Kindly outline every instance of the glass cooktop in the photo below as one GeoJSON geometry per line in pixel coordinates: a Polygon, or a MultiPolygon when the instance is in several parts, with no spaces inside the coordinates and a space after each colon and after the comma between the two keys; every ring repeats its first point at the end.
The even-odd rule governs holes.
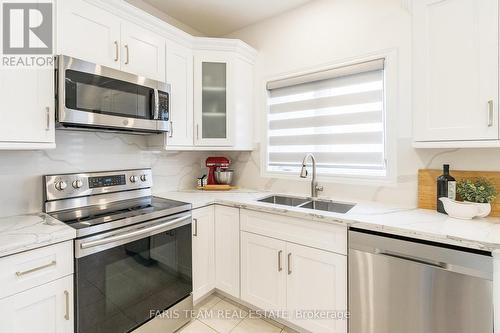
{"type": "Polygon", "coordinates": [[[160,218],[191,209],[191,205],[187,203],[150,196],[131,200],[127,200],[106,204],[86,207],[63,211],[51,214],[52,217],[65,223],[78,230],[95,227],[96,232],[113,229],[114,227],[118,227],[160,218]],[[102,227],[103,224],[112,225],[107,227],[102,227]]]}

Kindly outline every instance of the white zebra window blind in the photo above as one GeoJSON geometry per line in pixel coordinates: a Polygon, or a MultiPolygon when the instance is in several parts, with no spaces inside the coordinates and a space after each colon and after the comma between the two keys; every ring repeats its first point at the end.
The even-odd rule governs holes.
{"type": "Polygon", "coordinates": [[[384,59],[371,61],[315,73],[269,82],[267,86],[269,97],[267,163],[267,171],[276,173],[298,173],[305,153],[313,153],[317,159],[318,174],[335,176],[344,175],[386,177],[385,136],[385,108],[384,59]]]}

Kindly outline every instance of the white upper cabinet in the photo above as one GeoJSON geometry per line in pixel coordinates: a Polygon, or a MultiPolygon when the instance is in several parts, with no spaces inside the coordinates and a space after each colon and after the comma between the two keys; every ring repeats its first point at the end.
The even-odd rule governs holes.
{"type": "Polygon", "coordinates": [[[110,12],[94,5],[84,0],[65,0],[59,2],[58,53],[74,57],[101,65],[118,69],[156,80],[165,81],[165,40],[159,35],[150,30],[145,29],[129,21],[122,19],[110,12]]]}
{"type": "Polygon", "coordinates": [[[236,47],[236,51],[228,51],[219,45],[220,41],[214,42],[210,39],[205,41],[202,48],[194,51],[194,146],[200,149],[214,147],[224,150],[252,150],[254,145],[253,138],[253,125],[254,77],[252,60],[239,52],[249,47],[245,45],[236,47]],[[211,42],[215,45],[207,47],[211,42]]]}
{"type": "Polygon", "coordinates": [[[0,123],[0,149],[39,149],[55,147],[55,124],[54,119],[55,115],[54,106],[54,69],[10,69],[0,70],[0,104],[2,111],[2,115],[0,123]]]}
{"type": "Polygon", "coordinates": [[[144,29],[139,26],[129,22],[122,23],[121,37],[122,43],[122,70],[134,73],[153,79],[161,81],[165,81],[165,40],[160,36],[155,34],[148,30],[144,29]]]}
{"type": "MultiPolygon", "coordinates": [[[[414,67],[413,71],[414,85],[413,91],[414,139],[418,148],[420,141],[424,147],[426,142],[469,141],[499,141],[498,97],[499,93],[499,40],[498,25],[499,21],[498,0],[413,0],[413,57],[414,67]]],[[[458,142],[457,147],[463,146],[458,142]]]]}
{"type": "MultiPolygon", "coordinates": [[[[55,148],[55,99],[54,66],[37,67],[0,68],[0,149],[12,150],[35,149],[50,149],[55,148]]],[[[48,58],[52,55],[42,55],[48,58]]],[[[0,16],[3,11],[0,7],[0,16]]],[[[0,53],[2,46],[0,44],[0,53]]]]}
{"type": "Polygon", "coordinates": [[[120,69],[121,64],[120,55],[120,47],[121,39],[120,35],[121,25],[121,20],[111,13],[101,9],[83,0],[64,0],[58,2],[58,54],[63,54],[112,68],[120,69]]]}
{"type": "Polygon", "coordinates": [[[232,71],[232,62],[229,55],[222,52],[197,52],[195,56],[194,69],[194,85],[195,135],[195,144],[202,146],[231,146],[232,142],[230,120],[232,114],[228,112],[232,105],[232,90],[231,92],[233,74],[232,71]]]}
{"type": "Polygon", "coordinates": [[[166,143],[167,149],[178,146],[192,147],[193,143],[193,56],[192,49],[167,40],[166,55],[166,80],[171,86],[171,101],[170,120],[171,130],[166,139],[166,143]]]}

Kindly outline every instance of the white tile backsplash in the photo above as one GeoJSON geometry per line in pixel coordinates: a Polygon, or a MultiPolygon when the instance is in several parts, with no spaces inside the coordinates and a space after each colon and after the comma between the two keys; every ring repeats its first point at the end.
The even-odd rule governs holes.
{"type": "Polygon", "coordinates": [[[202,163],[210,153],[190,152],[168,152],[149,149],[146,145],[146,140],[145,136],[95,132],[57,131],[56,136],[57,148],[53,150],[37,151],[0,151],[0,216],[6,216],[38,212],[42,211],[42,175],[49,174],[69,173],[89,171],[101,171],[152,167],[155,191],[168,191],[180,189],[193,188],[199,175],[202,163]]]}

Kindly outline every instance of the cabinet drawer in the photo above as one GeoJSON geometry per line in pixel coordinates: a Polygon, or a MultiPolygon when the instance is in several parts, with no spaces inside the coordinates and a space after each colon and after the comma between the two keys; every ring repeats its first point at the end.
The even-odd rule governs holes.
{"type": "Polygon", "coordinates": [[[242,209],[240,214],[241,218],[241,230],[303,245],[333,252],[345,255],[347,254],[347,227],[343,226],[312,221],[278,215],[263,213],[242,209]]]}
{"type": "Polygon", "coordinates": [[[10,256],[0,259],[0,284],[3,288],[0,288],[0,299],[49,282],[73,273],[73,242],[69,241],[63,243],[41,248],[10,256]]]}

